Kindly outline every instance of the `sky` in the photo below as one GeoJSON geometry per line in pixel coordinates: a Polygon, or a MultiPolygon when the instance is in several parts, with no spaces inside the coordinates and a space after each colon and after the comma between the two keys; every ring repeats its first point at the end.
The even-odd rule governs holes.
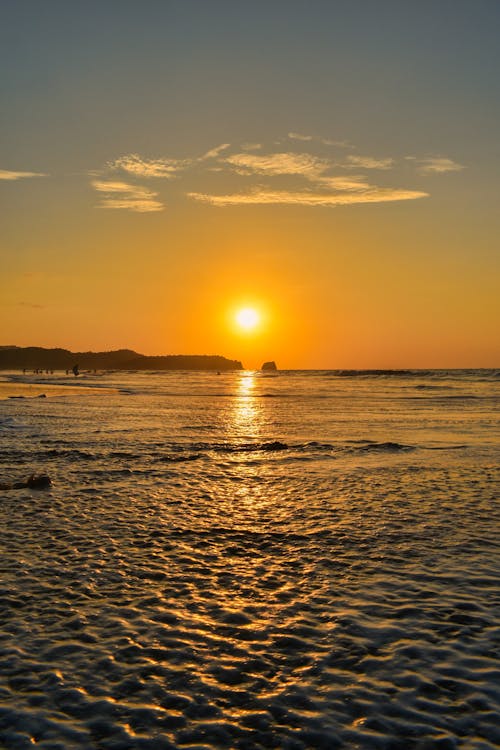
{"type": "Polygon", "coordinates": [[[496,0],[84,0],[5,0],[0,6],[0,204],[0,345],[62,347],[77,351],[129,348],[145,354],[222,354],[255,369],[271,358],[283,369],[500,367],[499,157],[500,3],[496,0]],[[238,327],[234,317],[241,308],[255,309],[260,322],[251,330],[238,327]]]}

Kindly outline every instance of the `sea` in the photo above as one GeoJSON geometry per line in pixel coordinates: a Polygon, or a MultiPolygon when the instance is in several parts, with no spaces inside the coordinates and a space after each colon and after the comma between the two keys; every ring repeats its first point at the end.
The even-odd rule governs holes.
{"type": "Polygon", "coordinates": [[[173,750],[261,749],[488,750],[500,747],[499,590],[499,430],[500,372],[485,369],[437,371],[122,372],[40,375],[1,374],[4,380],[31,385],[37,395],[44,384],[93,387],[79,395],[15,398],[0,401],[0,482],[17,481],[37,472],[51,475],[51,488],[0,491],[0,747],[9,750],[173,750]]]}

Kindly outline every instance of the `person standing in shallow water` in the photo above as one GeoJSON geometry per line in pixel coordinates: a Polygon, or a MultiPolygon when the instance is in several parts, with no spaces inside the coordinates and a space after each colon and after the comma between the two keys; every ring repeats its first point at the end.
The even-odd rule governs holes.
{"type": "Polygon", "coordinates": [[[73,373],[75,376],[75,377],[79,375],[79,369],[78,364],[75,364],[72,369],[73,373]]]}

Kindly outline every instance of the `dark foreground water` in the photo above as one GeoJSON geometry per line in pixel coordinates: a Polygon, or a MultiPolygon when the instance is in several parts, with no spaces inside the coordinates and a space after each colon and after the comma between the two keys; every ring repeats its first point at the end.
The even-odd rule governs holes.
{"type": "MultiPolygon", "coordinates": [[[[44,470],[54,479],[52,489],[0,492],[0,747],[12,750],[223,748],[358,748],[369,750],[491,749],[500,746],[498,642],[498,414],[500,380],[494,371],[384,373],[291,372],[268,376],[257,373],[120,373],[84,377],[81,383],[100,387],[97,395],[0,401],[0,478],[4,481],[44,470]]],[[[51,376],[46,382],[63,384],[67,379],[51,376]]]]}

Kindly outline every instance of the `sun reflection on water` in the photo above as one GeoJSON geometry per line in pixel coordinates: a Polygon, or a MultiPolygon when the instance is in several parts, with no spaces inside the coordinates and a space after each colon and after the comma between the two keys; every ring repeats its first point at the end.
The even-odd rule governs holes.
{"type": "Polygon", "coordinates": [[[232,416],[233,425],[235,432],[239,438],[246,439],[255,439],[261,436],[261,428],[262,418],[259,400],[256,395],[256,373],[252,371],[247,371],[241,374],[237,383],[232,416]]]}
{"type": "Polygon", "coordinates": [[[265,469],[265,463],[259,449],[263,441],[265,429],[265,405],[260,397],[258,373],[251,371],[247,371],[240,374],[236,385],[231,417],[233,432],[241,449],[232,455],[230,472],[235,482],[231,489],[231,502],[235,504],[240,525],[254,527],[257,515],[269,502],[268,492],[263,494],[262,473],[265,469]],[[251,445],[253,449],[247,450],[251,445]]]}

